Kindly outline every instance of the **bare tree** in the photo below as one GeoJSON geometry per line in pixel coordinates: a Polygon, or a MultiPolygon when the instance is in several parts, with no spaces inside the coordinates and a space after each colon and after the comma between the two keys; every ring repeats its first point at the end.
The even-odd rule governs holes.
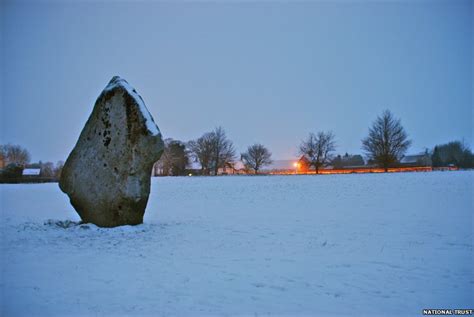
{"type": "Polygon", "coordinates": [[[401,124],[400,119],[395,118],[389,110],[385,110],[381,116],[378,116],[369,129],[369,134],[366,138],[362,140],[362,147],[369,159],[373,161],[387,171],[389,166],[399,161],[411,144],[407,134],[401,124]]]}
{"type": "Polygon", "coordinates": [[[41,171],[40,175],[42,176],[40,177],[54,177],[55,173],[54,168],[54,163],[50,162],[41,162],[40,165],[41,171]]]}
{"type": "Polygon", "coordinates": [[[214,154],[213,155],[214,147],[214,137],[212,132],[206,133],[196,140],[188,142],[188,147],[190,150],[192,158],[197,162],[199,162],[201,166],[201,173],[204,175],[210,175],[211,165],[213,160],[214,154]]]}
{"type": "Polygon", "coordinates": [[[271,152],[264,146],[260,144],[256,144],[249,146],[246,152],[241,154],[242,160],[246,168],[254,169],[255,174],[258,174],[258,172],[262,166],[269,165],[272,163],[271,156],[271,152]]]}
{"type": "Polygon", "coordinates": [[[172,161],[172,156],[169,150],[168,144],[173,140],[170,138],[168,138],[164,140],[164,149],[162,154],[159,160],[155,163],[159,170],[160,170],[159,174],[162,175],[166,176],[170,175],[171,171],[172,161]]]}
{"type": "Polygon", "coordinates": [[[23,166],[24,166],[30,162],[30,155],[28,151],[22,147],[18,145],[15,145],[7,144],[5,145],[0,145],[0,156],[2,156],[4,160],[6,165],[13,163],[23,166]]]}
{"type": "Polygon", "coordinates": [[[302,142],[299,148],[300,154],[305,155],[308,160],[309,160],[310,166],[314,166],[315,170],[318,175],[319,169],[327,164],[331,159],[331,153],[336,149],[335,137],[333,133],[329,131],[329,132],[320,131],[316,134],[310,133],[307,139],[302,142]]]}
{"type": "Polygon", "coordinates": [[[217,175],[219,168],[223,168],[228,165],[234,161],[236,156],[234,147],[232,142],[228,139],[224,130],[222,127],[218,127],[211,133],[213,141],[213,162],[214,175],[217,175]]]}
{"type": "Polygon", "coordinates": [[[223,128],[218,126],[214,131],[206,133],[196,140],[190,141],[188,144],[193,159],[201,164],[201,171],[203,175],[210,175],[211,171],[216,176],[218,172],[218,169],[230,165],[235,159],[235,150],[232,142],[227,137],[223,128]]]}
{"type": "Polygon", "coordinates": [[[64,166],[64,161],[58,161],[55,167],[54,172],[54,177],[59,180],[62,172],[62,170],[64,166]]]}
{"type": "Polygon", "coordinates": [[[5,156],[6,154],[4,150],[4,146],[2,145],[0,145],[0,169],[4,168],[4,166],[6,165],[5,158],[6,160],[5,156]]]}

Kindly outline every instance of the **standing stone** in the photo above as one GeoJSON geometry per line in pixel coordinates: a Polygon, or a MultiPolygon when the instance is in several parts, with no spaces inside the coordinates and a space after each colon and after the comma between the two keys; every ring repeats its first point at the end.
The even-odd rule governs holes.
{"type": "Polygon", "coordinates": [[[92,223],[102,227],[112,227],[122,225],[134,225],[142,223],[150,191],[150,181],[153,164],[159,159],[164,149],[164,145],[161,134],[152,117],[148,111],[141,97],[125,80],[115,75],[99,96],[96,102],[92,113],[82,131],[76,145],[70,154],[63,168],[59,184],[61,190],[69,196],[72,205],[78,213],[83,221],[92,223]]]}

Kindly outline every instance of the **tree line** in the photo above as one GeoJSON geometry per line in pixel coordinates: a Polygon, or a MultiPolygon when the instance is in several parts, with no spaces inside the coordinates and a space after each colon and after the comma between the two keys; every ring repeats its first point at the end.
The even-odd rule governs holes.
{"type": "MultiPolygon", "coordinates": [[[[228,139],[223,128],[219,127],[210,132],[206,132],[200,137],[187,143],[170,139],[165,144],[165,151],[159,163],[167,167],[163,169],[163,175],[184,175],[190,162],[196,162],[200,164],[202,175],[217,175],[219,169],[233,168],[237,156],[232,141],[228,139]]],[[[395,117],[390,111],[386,110],[376,118],[369,128],[368,135],[361,140],[361,147],[367,159],[369,165],[374,165],[382,168],[386,171],[391,167],[399,166],[401,160],[412,143],[399,118],[395,117]]],[[[349,156],[346,152],[344,156],[333,154],[337,147],[334,133],[330,131],[320,131],[316,133],[311,132],[298,146],[298,153],[304,156],[310,168],[312,168],[318,173],[320,169],[331,165],[338,169],[348,165],[365,165],[364,158],[360,155],[349,156]]],[[[474,168],[474,156],[469,148],[463,142],[455,141],[442,145],[437,145],[432,152],[427,154],[432,160],[435,167],[453,165],[463,168],[474,168]]],[[[246,151],[240,154],[240,158],[247,172],[259,173],[263,167],[272,164],[271,152],[263,145],[258,143],[249,146],[246,151]]]]}
{"type": "Polygon", "coordinates": [[[36,163],[31,163],[31,156],[28,150],[19,145],[6,144],[4,145],[0,145],[0,160],[1,166],[0,177],[12,179],[21,177],[22,173],[25,168],[31,168],[40,169],[40,177],[47,178],[59,179],[64,163],[63,161],[59,161],[55,164],[51,162],[44,162],[40,161],[36,163]]]}
{"type": "MultiPolygon", "coordinates": [[[[227,136],[225,131],[222,127],[218,127],[213,130],[205,133],[196,139],[186,142],[166,138],[164,151],[162,156],[155,166],[160,170],[160,174],[172,176],[186,175],[192,162],[199,163],[201,175],[217,175],[219,170],[234,169],[237,161],[241,161],[246,172],[258,174],[264,167],[272,164],[272,154],[267,147],[258,143],[248,146],[245,152],[238,155],[233,143],[227,136]]],[[[372,122],[367,136],[361,140],[361,147],[370,165],[374,165],[387,170],[398,165],[412,143],[399,118],[398,119],[387,109],[372,122]]],[[[316,133],[311,132],[298,146],[298,153],[306,158],[309,166],[318,173],[320,169],[331,165],[336,168],[340,168],[346,165],[361,165],[365,163],[362,155],[348,156],[333,155],[337,146],[334,133],[330,131],[320,131],[316,133]]],[[[52,162],[30,164],[30,155],[27,150],[17,145],[0,145],[0,160],[4,163],[3,174],[20,169],[25,166],[41,168],[43,177],[59,177],[63,162],[58,162],[55,166],[52,162]]],[[[431,157],[433,167],[454,165],[463,168],[474,168],[474,155],[467,145],[459,140],[435,146],[433,150],[426,154],[431,157]]]]}
{"type": "MultiPolygon", "coordinates": [[[[181,175],[185,175],[188,165],[192,162],[199,162],[201,175],[217,175],[220,169],[233,169],[237,158],[237,153],[232,141],[228,139],[225,130],[221,127],[217,127],[212,131],[204,133],[201,137],[185,143],[178,140],[168,139],[165,140],[165,148],[161,158],[157,163],[157,167],[161,172],[162,175],[169,175],[174,176],[181,175]]],[[[246,169],[253,170],[255,174],[263,167],[272,163],[270,150],[260,144],[255,144],[248,147],[247,151],[240,154],[240,159],[243,163],[246,169]]]]}
{"type": "Polygon", "coordinates": [[[461,167],[466,168],[474,168],[474,159],[473,154],[467,145],[462,141],[453,141],[446,144],[439,145],[435,146],[432,155],[432,163],[433,167],[438,167],[452,165],[461,167]]]}

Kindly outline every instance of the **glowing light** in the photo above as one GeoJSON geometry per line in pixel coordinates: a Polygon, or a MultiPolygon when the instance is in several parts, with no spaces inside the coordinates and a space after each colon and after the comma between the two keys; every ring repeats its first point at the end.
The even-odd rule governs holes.
{"type": "Polygon", "coordinates": [[[300,165],[296,162],[294,162],[293,166],[296,168],[300,165]]]}
{"type": "Polygon", "coordinates": [[[192,176],[192,173],[189,173],[188,176],[192,176]]]}

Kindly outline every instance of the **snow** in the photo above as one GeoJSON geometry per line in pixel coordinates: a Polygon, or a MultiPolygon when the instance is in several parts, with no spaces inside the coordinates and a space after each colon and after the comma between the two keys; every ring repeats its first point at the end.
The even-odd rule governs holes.
{"type": "Polygon", "coordinates": [[[147,129],[152,135],[156,136],[160,134],[159,128],[158,128],[146,106],[142,98],[136,91],[127,81],[123,79],[116,75],[112,80],[107,86],[104,90],[106,91],[111,90],[119,86],[123,87],[127,91],[129,95],[133,97],[139,107],[140,112],[141,112],[144,118],[147,129]]]}
{"type": "Polygon", "coordinates": [[[79,219],[56,184],[20,185],[0,185],[1,225],[1,261],[0,300],[2,316],[144,316],[229,315],[420,316],[423,308],[473,308],[473,189],[474,171],[307,176],[248,176],[153,178],[152,192],[143,225],[105,229],[90,225],[74,225],[79,219]]]}

